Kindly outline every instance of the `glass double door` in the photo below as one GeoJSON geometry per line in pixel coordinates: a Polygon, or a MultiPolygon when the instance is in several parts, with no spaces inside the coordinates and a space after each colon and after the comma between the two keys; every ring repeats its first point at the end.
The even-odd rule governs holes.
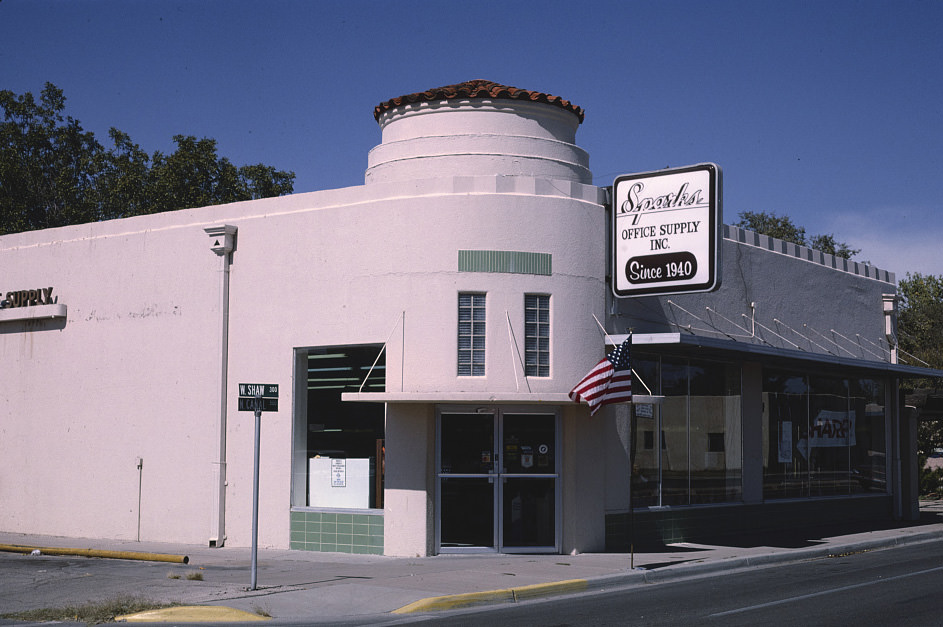
{"type": "Polygon", "coordinates": [[[437,474],[437,552],[501,551],[506,552],[559,552],[558,513],[559,506],[558,483],[559,474],[558,419],[554,413],[515,413],[489,409],[486,413],[441,412],[438,419],[437,474]]]}

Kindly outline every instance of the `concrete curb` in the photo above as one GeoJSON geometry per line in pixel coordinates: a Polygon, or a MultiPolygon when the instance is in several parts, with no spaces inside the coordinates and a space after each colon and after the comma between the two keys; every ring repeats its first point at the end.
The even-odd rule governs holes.
{"type": "Polygon", "coordinates": [[[114,617],[116,622],[180,622],[184,623],[205,622],[217,622],[234,623],[268,621],[270,618],[232,608],[217,606],[178,606],[174,607],[148,611],[114,617]]]}
{"type": "Polygon", "coordinates": [[[178,555],[123,551],[53,547],[13,545],[0,544],[0,551],[28,554],[38,551],[42,554],[47,555],[96,557],[101,558],[167,562],[189,564],[189,557],[185,555],[178,555]]]}
{"type": "Polygon", "coordinates": [[[492,604],[514,602],[548,596],[569,594],[587,590],[589,586],[589,581],[582,578],[496,590],[470,593],[463,593],[422,599],[392,611],[393,614],[405,614],[419,612],[448,610],[484,604],[492,604]]]}
{"type": "Polygon", "coordinates": [[[639,568],[632,572],[585,579],[577,579],[489,591],[438,596],[421,599],[392,611],[393,615],[447,610],[488,604],[511,603],[544,597],[591,591],[642,583],[659,583],[745,568],[804,561],[923,542],[943,538],[943,529],[898,536],[853,542],[840,545],[815,547],[719,560],[680,564],[676,567],[656,570],[646,570],[639,568]]]}

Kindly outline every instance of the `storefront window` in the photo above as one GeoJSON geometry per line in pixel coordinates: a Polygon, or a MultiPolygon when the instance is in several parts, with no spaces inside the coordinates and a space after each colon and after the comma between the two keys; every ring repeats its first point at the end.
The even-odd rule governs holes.
{"type": "Polygon", "coordinates": [[[362,391],[381,392],[385,390],[385,366],[380,345],[350,345],[296,350],[296,380],[299,386],[304,380],[306,401],[296,404],[293,469],[293,506],[366,509],[383,507],[384,405],[375,403],[342,402],[341,393],[362,391]]]}
{"type": "MultiPolygon", "coordinates": [[[[666,397],[660,408],[642,405],[632,407],[632,503],[634,507],[732,502],[742,500],[742,448],[740,370],[736,364],[634,354],[633,369],[650,387],[654,384],[659,390],[652,393],[666,397]],[[661,432],[661,450],[655,447],[655,433],[661,432]]],[[[633,382],[634,390],[646,389],[639,383],[633,382]]]]}
{"type": "Polygon", "coordinates": [[[739,367],[733,364],[692,360],[689,365],[689,411],[690,503],[695,504],[737,501],[742,498],[741,380],[739,367]]]}
{"type": "Polygon", "coordinates": [[[887,493],[886,475],[887,461],[886,462],[885,393],[883,381],[872,379],[854,379],[849,382],[850,400],[849,405],[854,418],[853,431],[853,439],[850,445],[850,460],[853,482],[851,486],[852,492],[870,492],[887,493]]]}
{"type": "Polygon", "coordinates": [[[764,377],[764,499],[845,495],[866,492],[886,492],[884,385],[881,381],[866,379],[846,379],[770,371],[764,377]]]}
{"type": "Polygon", "coordinates": [[[665,398],[662,408],[662,428],[665,440],[665,448],[662,452],[662,505],[683,505],[689,502],[689,481],[690,475],[688,438],[689,434],[688,421],[688,374],[686,361],[662,358],[661,375],[662,394],[665,398]]]}
{"type": "Polygon", "coordinates": [[[820,377],[810,377],[810,418],[808,439],[803,448],[807,449],[810,469],[810,495],[817,496],[843,495],[850,493],[849,452],[850,434],[854,434],[849,417],[847,386],[845,380],[820,377]]]}
{"type": "MultiPolygon", "coordinates": [[[[657,506],[660,502],[660,483],[659,468],[661,452],[656,448],[654,435],[658,427],[657,410],[653,405],[632,405],[631,424],[631,448],[630,452],[631,472],[631,498],[633,507],[642,507],[657,506]]],[[[632,386],[636,394],[659,394],[659,361],[656,357],[633,352],[631,363],[634,375],[632,386]]],[[[663,432],[662,434],[662,450],[665,445],[663,432]]]]}
{"type": "Polygon", "coordinates": [[[764,411],[764,498],[784,498],[809,496],[808,452],[806,446],[808,434],[808,384],[804,376],[785,373],[767,372],[764,381],[763,403],[764,411]]]}

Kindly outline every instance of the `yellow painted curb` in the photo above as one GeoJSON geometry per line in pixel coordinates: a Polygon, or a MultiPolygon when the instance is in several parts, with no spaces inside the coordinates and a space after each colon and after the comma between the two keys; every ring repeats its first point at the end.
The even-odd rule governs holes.
{"type": "Polygon", "coordinates": [[[419,612],[448,610],[486,603],[513,602],[553,595],[579,592],[587,589],[588,585],[585,579],[574,579],[555,582],[529,585],[505,589],[450,595],[421,599],[393,611],[394,614],[403,614],[419,612]]]}
{"type": "Polygon", "coordinates": [[[88,549],[12,545],[0,544],[0,551],[29,554],[36,550],[45,555],[57,555],[62,556],[67,555],[119,559],[124,559],[167,562],[189,564],[189,557],[184,555],[163,554],[139,552],[88,549]]]}
{"type": "Polygon", "coordinates": [[[174,607],[148,611],[115,617],[118,622],[248,622],[271,620],[270,618],[238,609],[220,606],[178,606],[174,607]]]}
{"type": "Polygon", "coordinates": [[[542,584],[537,584],[513,588],[515,599],[517,601],[557,594],[565,594],[585,591],[589,585],[585,579],[574,579],[542,584]]]}

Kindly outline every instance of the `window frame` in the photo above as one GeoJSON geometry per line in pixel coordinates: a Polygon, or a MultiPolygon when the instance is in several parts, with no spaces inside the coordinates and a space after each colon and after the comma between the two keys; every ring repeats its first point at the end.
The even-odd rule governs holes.
{"type": "Polygon", "coordinates": [[[524,367],[526,376],[531,377],[547,378],[551,376],[551,336],[552,330],[551,295],[543,293],[524,293],[524,367]],[[529,312],[535,312],[533,321],[529,312]],[[545,313],[544,320],[541,313],[545,313]],[[532,300],[535,306],[531,306],[532,300]],[[545,334],[541,335],[542,330],[545,334]]]}
{"type": "Polygon", "coordinates": [[[455,376],[464,377],[474,377],[485,376],[486,372],[487,324],[487,294],[483,292],[469,292],[458,292],[457,305],[457,322],[456,326],[457,340],[456,360],[457,367],[455,376]],[[467,304],[462,302],[468,298],[467,304]]]}
{"type": "Polygon", "coordinates": [[[386,432],[385,423],[385,406],[371,403],[344,403],[340,397],[343,392],[357,392],[363,384],[373,392],[386,391],[386,365],[382,344],[365,343],[361,344],[315,345],[294,348],[294,406],[292,412],[292,450],[291,454],[292,474],[290,503],[293,510],[318,511],[340,511],[362,513],[382,511],[385,486],[385,479],[383,471],[386,432]],[[343,455],[343,459],[368,458],[370,469],[368,507],[344,505],[311,504],[311,459],[322,446],[327,449],[332,446],[326,438],[323,443],[312,448],[312,433],[319,433],[313,427],[320,425],[320,431],[328,438],[363,436],[343,436],[344,425],[319,423],[324,399],[314,402],[312,394],[328,397],[352,415],[356,424],[349,425],[356,430],[373,421],[375,425],[372,451],[369,443],[358,443],[356,455],[343,455]],[[331,363],[327,368],[319,368],[322,359],[344,358],[343,353],[348,353],[348,362],[335,369],[331,363]],[[334,375],[333,370],[343,371],[334,375]]]}
{"type": "MultiPolygon", "coordinates": [[[[639,351],[633,355],[633,364],[646,378],[656,394],[665,397],[665,402],[650,416],[641,415],[633,409],[630,419],[631,439],[630,461],[633,492],[631,507],[635,509],[669,506],[683,507],[737,503],[743,502],[742,414],[743,392],[742,388],[743,366],[740,361],[639,351]],[[699,378],[703,370],[717,370],[723,368],[723,386],[709,385],[706,394],[698,387],[713,380],[699,378]],[[739,400],[722,402],[721,413],[707,413],[698,401],[710,397],[739,400]],[[709,434],[718,439],[719,418],[724,426],[724,451],[708,451],[709,434]],[[708,467],[721,460],[706,457],[705,452],[722,458],[722,468],[715,469],[708,467]],[[655,447],[655,435],[659,430],[661,434],[660,448],[655,447]],[[721,475],[712,476],[715,470],[723,471],[721,475]]],[[[639,383],[637,372],[633,383],[639,383]]]]}

